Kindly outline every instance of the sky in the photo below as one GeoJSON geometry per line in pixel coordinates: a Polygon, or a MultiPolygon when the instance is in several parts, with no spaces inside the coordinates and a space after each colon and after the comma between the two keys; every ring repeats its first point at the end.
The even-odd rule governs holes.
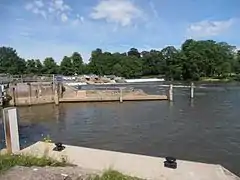
{"type": "Polygon", "coordinates": [[[85,62],[87,62],[93,49],[100,48],[104,51],[117,52],[124,52],[128,50],[132,47],[138,48],[139,51],[146,50],[155,49],[159,50],[169,45],[179,48],[186,39],[191,38],[198,40],[211,39],[218,41],[223,41],[240,48],[240,40],[239,36],[240,28],[240,0],[135,0],[0,0],[0,46],[8,46],[16,49],[19,55],[26,59],[38,59],[43,60],[47,57],[52,57],[59,63],[62,59],[64,55],[69,56],[75,51],[81,54],[85,62]]]}

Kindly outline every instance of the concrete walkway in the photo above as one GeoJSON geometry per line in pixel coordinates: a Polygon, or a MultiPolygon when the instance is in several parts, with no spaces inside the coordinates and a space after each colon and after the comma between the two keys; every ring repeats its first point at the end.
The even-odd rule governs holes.
{"type": "Polygon", "coordinates": [[[47,143],[39,142],[21,151],[21,153],[25,153],[38,156],[48,155],[53,158],[59,159],[67,159],[68,162],[79,166],[80,167],[101,171],[109,169],[117,170],[125,174],[145,179],[166,180],[240,180],[239,178],[223,168],[222,166],[218,165],[200,163],[187,161],[177,160],[178,168],[174,170],[172,169],[165,168],[163,164],[165,160],[164,158],[153,157],[140,155],[108,151],[93,149],[86,148],[66,145],[66,149],[61,152],[56,152],[52,151],[54,144],[47,143]]]}

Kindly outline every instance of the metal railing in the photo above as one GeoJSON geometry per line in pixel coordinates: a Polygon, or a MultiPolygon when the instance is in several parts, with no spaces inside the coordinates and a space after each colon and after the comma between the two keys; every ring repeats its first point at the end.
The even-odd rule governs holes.
{"type": "Polygon", "coordinates": [[[46,74],[38,75],[10,75],[0,74],[0,82],[1,84],[14,83],[18,83],[35,82],[53,82],[54,76],[54,75],[47,74],[45,75],[46,74]]]}

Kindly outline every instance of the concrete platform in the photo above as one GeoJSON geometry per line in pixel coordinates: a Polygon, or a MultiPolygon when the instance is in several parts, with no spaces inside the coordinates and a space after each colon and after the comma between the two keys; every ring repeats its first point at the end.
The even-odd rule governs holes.
{"type": "MultiPolygon", "coordinates": [[[[117,97],[109,97],[105,96],[107,97],[92,97],[76,98],[78,97],[72,98],[61,98],[60,97],[59,102],[115,102],[120,101],[120,98],[116,96],[117,97]]],[[[143,96],[123,96],[122,100],[125,101],[155,101],[164,100],[168,100],[168,97],[165,95],[145,95],[143,96]]]]}
{"type": "Polygon", "coordinates": [[[54,144],[41,142],[37,142],[37,143],[19,152],[23,153],[39,156],[47,155],[51,157],[56,159],[60,159],[64,158],[69,162],[84,168],[91,169],[99,171],[110,169],[117,170],[125,174],[145,179],[164,180],[239,180],[239,178],[223,168],[222,166],[218,165],[200,163],[187,161],[177,160],[178,168],[174,170],[163,167],[164,158],[154,157],[132,154],[116,152],[101,150],[79,147],[66,145],[66,149],[61,152],[56,152],[52,151],[54,144]]]}

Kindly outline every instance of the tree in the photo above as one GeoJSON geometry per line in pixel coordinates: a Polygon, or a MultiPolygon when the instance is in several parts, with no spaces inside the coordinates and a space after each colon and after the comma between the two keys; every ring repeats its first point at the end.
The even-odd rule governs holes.
{"type": "Polygon", "coordinates": [[[122,76],[128,78],[136,78],[141,76],[142,74],[142,61],[135,56],[125,57],[123,56],[121,61],[122,71],[122,76]]]}
{"type": "Polygon", "coordinates": [[[100,61],[99,58],[100,58],[102,54],[102,50],[98,48],[99,49],[97,49],[93,51],[92,50],[90,61],[88,65],[88,70],[93,73],[96,74],[100,75],[103,74],[101,67],[100,61]]]}
{"type": "Polygon", "coordinates": [[[62,61],[61,60],[60,68],[60,72],[64,75],[74,75],[74,69],[71,58],[66,56],[65,55],[62,61]]]}
{"type": "Polygon", "coordinates": [[[142,54],[143,68],[143,75],[155,75],[164,74],[164,69],[165,65],[163,60],[163,56],[161,52],[154,50],[149,51],[151,52],[144,51],[140,54],[142,54]]]}
{"type": "Polygon", "coordinates": [[[195,41],[191,39],[192,40],[187,40],[183,43],[182,48],[182,52],[185,57],[185,61],[183,61],[183,79],[198,79],[201,77],[224,77],[229,75],[233,68],[232,67],[234,63],[234,47],[227,44],[228,43],[222,42],[218,43],[214,41],[210,40],[200,41],[195,41]]]}
{"type": "Polygon", "coordinates": [[[37,71],[38,76],[39,75],[42,74],[43,70],[43,66],[40,60],[38,58],[36,61],[35,59],[35,64],[37,71]]]}
{"type": "Polygon", "coordinates": [[[127,55],[130,56],[134,56],[138,58],[140,58],[141,54],[139,52],[136,48],[132,48],[128,51],[127,55]]]}
{"type": "Polygon", "coordinates": [[[173,80],[199,80],[200,78],[209,77],[225,78],[236,74],[240,74],[240,51],[236,52],[236,47],[230,45],[225,42],[218,42],[211,40],[198,40],[189,39],[184,42],[179,50],[172,46],[168,46],[160,51],[155,50],[139,52],[137,48],[132,48],[127,52],[115,53],[105,52],[98,48],[92,52],[90,60],[88,64],[84,64],[81,55],[75,51],[70,57],[65,56],[60,64],[60,69],[52,57],[44,59],[43,65],[39,60],[25,60],[18,56],[17,52],[13,48],[7,47],[0,47],[0,73],[17,74],[27,73],[36,74],[46,73],[47,74],[55,74],[59,72],[65,75],[70,75],[86,73],[89,74],[93,73],[99,75],[109,75],[113,74],[118,76],[122,76],[128,78],[136,78],[145,75],[164,75],[166,79],[173,80]]]}
{"type": "Polygon", "coordinates": [[[58,67],[56,63],[52,57],[49,57],[45,59],[43,63],[44,67],[43,65],[43,72],[46,74],[57,74],[58,72],[58,67]]]}
{"type": "Polygon", "coordinates": [[[74,74],[83,74],[83,62],[82,58],[80,54],[76,52],[75,51],[71,57],[73,69],[74,74]]]}
{"type": "Polygon", "coordinates": [[[118,63],[114,65],[112,69],[113,74],[117,76],[122,76],[122,70],[123,72],[122,66],[118,63]]]}
{"type": "Polygon", "coordinates": [[[37,69],[35,60],[31,59],[33,60],[27,60],[26,63],[26,73],[29,74],[37,74],[38,70],[37,69]]]}
{"type": "Polygon", "coordinates": [[[19,57],[17,53],[13,48],[7,47],[0,47],[0,73],[17,74],[22,74],[25,70],[25,60],[19,57]]]}
{"type": "Polygon", "coordinates": [[[166,78],[170,80],[178,80],[182,79],[182,60],[180,52],[174,47],[173,46],[169,46],[165,48],[161,50],[161,52],[163,56],[163,70],[165,73],[166,78]]]}

